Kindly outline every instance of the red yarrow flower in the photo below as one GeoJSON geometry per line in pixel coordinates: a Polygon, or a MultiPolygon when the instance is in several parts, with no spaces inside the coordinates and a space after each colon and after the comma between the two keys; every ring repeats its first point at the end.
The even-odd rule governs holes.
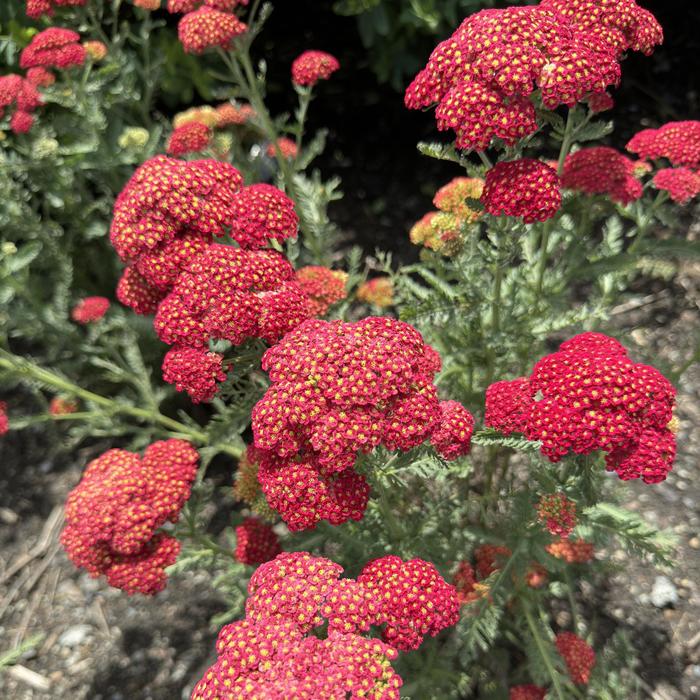
{"type": "Polygon", "coordinates": [[[553,217],[559,209],[561,204],[560,180],[555,170],[541,161],[530,159],[520,159],[515,161],[498,163],[487,172],[481,200],[487,212],[495,216],[510,216],[522,218],[525,223],[542,222],[553,217]]]}
{"type": "Polygon", "coordinates": [[[576,504],[565,496],[565,494],[559,492],[557,493],[543,495],[540,499],[537,510],[538,518],[545,526],[550,533],[567,539],[576,525],[576,504]]]}
{"type": "Polygon", "coordinates": [[[558,651],[564,660],[570,676],[573,682],[577,684],[588,684],[590,677],[591,670],[595,664],[595,653],[592,647],[582,639],[576,635],[570,632],[562,632],[556,635],[555,644],[558,651]]]}
{"type": "Polygon", "coordinates": [[[30,131],[35,121],[34,115],[17,109],[10,119],[10,127],[14,134],[22,134],[30,131]]]}
{"type": "Polygon", "coordinates": [[[102,61],[107,55],[108,51],[107,47],[103,42],[95,40],[82,42],[82,45],[85,50],[87,55],[94,61],[102,61]]]}
{"type": "Polygon", "coordinates": [[[168,383],[175,385],[177,392],[187,391],[193,403],[210,402],[216,394],[218,389],[218,382],[224,382],[227,374],[223,371],[223,358],[220,354],[199,348],[185,347],[174,347],[166,353],[162,366],[163,380],[168,383]]]}
{"type": "Polygon", "coordinates": [[[184,15],[180,20],[178,26],[178,36],[186,53],[201,54],[206,50],[212,48],[230,49],[234,40],[247,31],[248,27],[233,14],[217,10],[208,6],[204,6],[199,9],[184,15]]]}
{"type": "Polygon", "coordinates": [[[505,435],[525,432],[531,412],[533,394],[527,378],[519,378],[511,381],[499,381],[492,384],[486,389],[485,425],[494,428],[505,435]]]}
{"type": "Polygon", "coordinates": [[[39,87],[47,87],[55,83],[56,79],[54,74],[42,67],[34,67],[27,70],[26,77],[27,81],[33,85],[39,87]]]}
{"type": "Polygon", "coordinates": [[[667,168],[657,171],[653,179],[653,182],[657,189],[667,191],[671,199],[677,203],[682,205],[686,204],[700,193],[700,174],[686,167],[680,167],[676,168],[667,168]]]}
{"type": "Polygon", "coordinates": [[[322,51],[312,50],[307,50],[298,56],[294,61],[292,65],[292,79],[295,84],[301,86],[313,86],[320,80],[326,80],[341,67],[336,58],[330,54],[322,51]]]}
{"type": "Polygon", "coordinates": [[[107,298],[99,296],[92,296],[82,300],[72,309],[71,316],[74,321],[83,325],[101,320],[109,309],[110,303],[107,298]]]}
{"type": "Polygon", "coordinates": [[[147,281],[138,271],[136,267],[130,266],[125,269],[117,286],[116,295],[119,302],[135,311],[138,315],[147,315],[154,314],[165,294],[147,281]]]}
{"type": "Polygon", "coordinates": [[[215,111],[217,122],[217,127],[222,128],[229,126],[238,126],[248,123],[255,115],[255,111],[251,105],[247,104],[237,105],[230,102],[226,102],[216,107],[215,111]]]}
{"type": "Polygon", "coordinates": [[[66,415],[74,413],[77,411],[78,405],[75,400],[58,397],[53,397],[49,405],[49,413],[52,415],[66,415]]]}
{"type": "Polygon", "coordinates": [[[640,158],[653,160],[664,158],[670,161],[673,165],[684,166],[694,169],[700,168],[700,121],[680,121],[676,122],[670,122],[657,129],[647,129],[640,132],[633,137],[626,146],[627,151],[638,154],[640,158]]]}
{"type": "Polygon", "coordinates": [[[14,104],[15,110],[10,121],[11,130],[15,133],[25,133],[30,130],[34,122],[33,112],[41,103],[41,97],[35,86],[31,81],[16,74],[0,75],[0,118],[4,115],[6,109],[14,104]]]}
{"type": "Polygon", "coordinates": [[[389,308],[393,303],[393,284],[391,278],[384,276],[374,278],[362,283],[358,288],[356,295],[359,301],[381,308],[389,308]]]}
{"type": "Polygon", "coordinates": [[[80,35],[71,30],[57,27],[51,27],[40,32],[33,37],[29,45],[24,48],[20,55],[20,67],[24,69],[34,67],[39,67],[64,69],[84,64],[87,54],[85,49],[80,43],[80,35]]]}
{"type": "Polygon", "coordinates": [[[596,147],[584,148],[567,156],[562,173],[562,184],[565,188],[580,191],[590,195],[597,194],[607,195],[614,201],[626,205],[641,198],[643,190],[642,185],[636,176],[636,163],[611,147],[596,147]]]}
{"type": "Polygon", "coordinates": [[[511,687],[509,690],[509,700],[545,700],[547,689],[531,684],[528,684],[511,687]]]}
{"type": "Polygon", "coordinates": [[[570,564],[581,564],[590,562],[593,558],[594,554],[594,545],[581,539],[576,540],[564,539],[560,539],[544,547],[546,551],[555,558],[563,560],[570,564]]]}
{"type": "Polygon", "coordinates": [[[88,0],[26,0],[26,13],[28,17],[35,19],[43,15],[52,16],[56,8],[67,7],[75,7],[84,6],[88,0]]]}
{"type": "Polygon", "coordinates": [[[334,270],[321,266],[307,266],[296,270],[296,278],[304,292],[309,298],[309,309],[312,316],[319,317],[323,316],[332,305],[346,298],[347,294],[345,286],[349,275],[342,271],[334,270]]]}
{"type": "Polygon", "coordinates": [[[588,105],[591,112],[596,114],[613,109],[614,105],[614,99],[608,92],[599,92],[592,95],[588,98],[588,105]]]}
{"type": "Polygon", "coordinates": [[[178,156],[190,153],[196,153],[204,151],[209,145],[212,137],[212,133],[209,127],[201,122],[193,121],[184,124],[174,129],[168,140],[166,147],[166,151],[171,155],[178,156]]]}
{"type": "Polygon", "coordinates": [[[430,440],[435,449],[444,459],[453,460],[469,453],[471,446],[471,438],[474,426],[474,418],[462,405],[455,401],[440,401],[441,418],[438,425],[431,435],[430,440]]]}
{"type": "Polygon", "coordinates": [[[157,530],[167,522],[175,522],[190,493],[190,489],[195,477],[199,456],[192,446],[185,441],[173,439],[154,443],[147,448],[143,456],[120,449],[110,450],[88,464],[81,481],[69,495],[65,506],[66,524],[61,536],[61,541],[69,557],[77,567],[85,568],[92,577],[105,575],[109,584],[130,593],[151,595],[163,589],[166,582],[165,567],[173,564],[179,551],[179,543],[173,538],[157,530]]]}
{"type": "Polygon", "coordinates": [[[168,0],[167,7],[168,12],[173,13],[189,13],[202,6],[204,6],[223,11],[231,12],[239,6],[243,6],[247,5],[249,0],[168,0]]]}
{"type": "Polygon", "coordinates": [[[267,146],[266,153],[270,158],[276,158],[278,149],[283,159],[288,160],[295,160],[298,154],[298,148],[296,142],[289,138],[285,137],[280,137],[275,143],[271,143],[267,146]]]}
{"type": "Polygon", "coordinates": [[[282,550],[277,536],[270,526],[254,518],[246,518],[235,530],[237,543],[234,555],[235,559],[241,563],[253,566],[267,562],[275,558],[282,550]]]}
{"type": "Polygon", "coordinates": [[[3,436],[9,432],[9,421],[7,413],[7,404],[4,402],[0,402],[0,436],[3,436]]]}

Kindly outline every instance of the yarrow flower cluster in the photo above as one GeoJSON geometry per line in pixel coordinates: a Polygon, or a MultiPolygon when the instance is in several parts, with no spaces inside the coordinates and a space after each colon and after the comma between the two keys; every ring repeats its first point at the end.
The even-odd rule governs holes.
{"type": "Polygon", "coordinates": [[[280,137],[276,142],[268,144],[266,151],[267,156],[271,158],[275,158],[278,150],[283,159],[292,160],[296,159],[299,150],[295,141],[286,137],[280,137]]]}
{"type": "Polygon", "coordinates": [[[270,526],[254,518],[246,518],[235,530],[237,544],[234,554],[235,560],[248,565],[258,565],[274,559],[282,550],[277,536],[270,526]]]}
{"type": "Polygon", "coordinates": [[[309,309],[311,316],[322,317],[332,305],[346,298],[347,294],[345,286],[348,279],[348,274],[339,270],[332,270],[323,266],[307,266],[296,270],[296,278],[302,289],[309,299],[309,309]]]}
{"type": "Polygon", "coordinates": [[[211,141],[212,133],[208,126],[198,121],[191,121],[175,128],[168,140],[166,147],[166,151],[170,154],[176,156],[183,155],[189,153],[196,153],[204,151],[209,145],[211,141]]]}
{"type": "Polygon", "coordinates": [[[55,9],[65,7],[75,7],[84,6],[88,0],[26,0],[26,13],[28,17],[35,19],[43,15],[52,16],[55,9]]]}
{"type": "Polygon", "coordinates": [[[341,67],[336,58],[330,54],[322,51],[312,50],[307,50],[297,57],[292,64],[292,79],[295,84],[301,86],[313,86],[320,80],[326,80],[341,67]]]}
{"type": "Polygon", "coordinates": [[[218,659],[206,672],[193,691],[192,700],[232,700],[242,697],[256,698],[291,697],[307,700],[319,698],[373,698],[385,700],[398,700],[402,679],[392,670],[391,663],[397,656],[396,648],[406,650],[417,648],[427,635],[433,636],[458,621],[458,605],[454,588],[446,583],[430,563],[417,559],[406,562],[390,555],[368,563],[356,580],[339,578],[343,569],[332,561],[303,552],[281,554],[258,568],[250,579],[245,619],[228,625],[221,630],[217,642],[218,659]],[[383,641],[362,636],[373,625],[384,626],[383,641]],[[323,638],[310,633],[327,623],[328,635],[323,638]]]}
{"type": "Polygon", "coordinates": [[[606,466],[624,480],[640,478],[646,483],[657,483],[664,480],[672,467],[675,456],[675,436],[669,428],[675,402],[675,390],[665,377],[653,367],[633,362],[627,355],[627,350],[614,339],[598,333],[583,333],[563,343],[558,351],[539,360],[529,378],[497,383],[486,390],[486,424],[506,434],[521,432],[529,439],[541,442],[541,453],[555,463],[568,453],[587,454],[599,450],[606,452],[606,466]]]}
{"type": "Polygon", "coordinates": [[[85,50],[88,57],[89,57],[94,61],[102,61],[107,55],[108,51],[107,47],[103,42],[95,40],[90,40],[82,43],[82,45],[85,50]]]}
{"type": "Polygon", "coordinates": [[[391,278],[384,276],[368,280],[360,285],[356,293],[357,299],[362,302],[381,308],[389,308],[393,303],[393,284],[391,278]]]}
{"type": "Polygon", "coordinates": [[[642,158],[651,160],[666,159],[674,166],[684,166],[697,170],[700,166],[700,121],[678,121],[668,123],[657,129],[646,129],[636,134],[627,144],[626,149],[642,158]]]}
{"type": "Polygon", "coordinates": [[[47,87],[55,83],[56,79],[53,73],[42,67],[34,67],[27,70],[26,75],[26,80],[33,85],[37,87],[47,87]]]}
{"type": "Polygon", "coordinates": [[[653,183],[657,189],[667,191],[671,199],[682,206],[700,194],[700,173],[694,171],[687,167],[682,166],[677,168],[665,168],[657,171],[653,179],[653,183]]]}
{"type": "Polygon", "coordinates": [[[607,195],[614,201],[625,205],[637,200],[642,196],[643,189],[642,184],[637,177],[637,164],[611,147],[598,146],[585,148],[568,155],[565,161],[562,176],[562,184],[565,188],[580,191],[590,195],[597,194],[607,195]]]}
{"type": "Polygon", "coordinates": [[[61,536],[61,541],[74,565],[86,569],[91,576],[106,576],[108,583],[129,593],[155,594],[166,586],[165,568],[175,562],[180,546],[176,539],[157,530],[167,522],[175,522],[190,493],[191,484],[194,480],[199,457],[195,449],[185,441],[172,439],[154,443],[147,448],[143,456],[120,449],[111,449],[88,464],[81,481],[69,495],[65,506],[66,524],[61,536]]]}
{"type": "Polygon", "coordinates": [[[110,303],[107,298],[99,296],[91,296],[80,301],[72,310],[71,316],[74,321],[83,325],[101,320],[109,309],[110,303]]]}
{"type": "Polygon", "coordinates": [[[535,90],[539,90],[544,107],[551,110],[563,104],[571,107],[587,97],[601,93],[609,86],[618,84],[620,79],[619,59],[626,50],[639,50],[649,54],[662,39],[662,30],[652,15],[629,0],[614,4],[598,0],[542,0],[538,6],[509,8],[502,10],[484,10],[467,17],[453,34],[435,48],[426,66],[414,79],[404,95],[407,108],[418,109],[435,105],[438,128],[455,130],[457,148],[484,150],[497,138],[510,146],[538,129],[534,105],[529,98],[535,90]]]}
{"type": "Polygon", "coordinates": [[[479,200],[483,191],[483,180],[479,178],[456,177],[438,190],[432,202],[439,211],[428,213],[411,228],[409,236],[412,242],[448,256],[456,254],[462,247],[462,230],[479,220],[481,212],[469,206],[465,200],[470,199],[479,200]]]}
{"type": "Polygon", "coordinates": [[[258,476],[270,506],[277,510],[292,531],[312,527],[323,518],[335,524],[363,517],[369,490],[365,479],[352,469],[359,452],[368,453],[381,444],[390,450],[410,450],[433,436],[438,450],[445,455],[462,455],[468,450],[471,433],[471,417],[463,408],[439,402],[432,378],[440,367],[440,358],[411,325],[389,318],[368,317],[356,323],[309,320],[285,336],[279,344],[266,351],[261,365],[269,373],[272,385],[253,410],[252,424],[256,447],[266,452],[258,476]]]}
{"type": "Polygon", "coordinates": [[[509,691],[509,700],[545,700],[547,689],[531,684],[513,686],[509,691]]]}
{"type": "Polygon", "coordinates": [[[41,97],[32,81],[16,74],[0,75],[0,117],[4,116],[5,110],[14,104],[15,110],[10,119],[10,128],[15,134],[25,133],[30,130],[34,122],[33,113],[41,103],[41,97]]]}
{"type": "Polygon", "coordinates": [[[543,162],[533,159],[523,158],[518,160],[498,163],[486,173],[484,187],[481,200],[487,212],[495,216],[509,216],[522,218],[525,224],[545,221],[553,217],[561,206],[560,180],[555,170],[543,162]]]}
{"type": "Polygon", "coordinates": [[[594,552],[594,545],[581,539],[574,540],[568,539],[559,539],[545,547],[546,551],[552,556],[565,561],[570,564],[581,564],[590,562],[593,558],[594,552]]]}
{"type": "Polygon", "coordinates": [[[170,349],[166,354],[162,364],[163,381],[175,385],[177,391],[188,393],[193,403],[198,403],[211,401],[218,391],[218,383],[225,381],[227,375],[223,369],[223,358],[220,354],[196,347],[181,346],[170,349]]]}
{"type": "Polygon", "coordinates": [[[562,492],[558,492],[553,494],[546,494],[541,497],[537,509],[538,519],[544,524],[546,528],[551,534],[566,538],[571,534],[576,525],[576,504],[565,496],[562,492]]]}
{"type": "Polygon", "coordinates": [[[188,12],[180,20],[178,24],[178,37],[186,53],[201,54],[207,49],[214,48],[230,49],[234,40],[248,30],[248,26],[230,12],[221,11],[207,5],[205,5],[194,11],[188,12]]]}
{"type": "Polygon", "coordinates": [[[6,435],[9,431],[9,419],[7,413],[7,404],[0,401],[0,436],[6,435]]]}
{"type": "Polygon", "coordinates": [[[556,647],[562,658],[563,658],[572,681],[577,684],[588,684],[591,671],[595,664],[595,653],[593,649],[587,642],[571,632],[562,632],[556,635],[555,642],[556,647]]]}
{"type": "Polygon", "coordinates": [[[20,54],[20,67],[24,69],[35,67],[53,68],[64,69],[81,65],[85,62],[87,54],[85,47],[80,42],[80,36],[72,30],[56,27],[51,27],[36,34],[20,54]]]}
{"type": "Polygon", "coordinates": [[[49,405],[49,413],[54,416],[59,415],[67,415],[77,412],[78,404],[75,400],[58,397],[53,397],[49,405]]]}

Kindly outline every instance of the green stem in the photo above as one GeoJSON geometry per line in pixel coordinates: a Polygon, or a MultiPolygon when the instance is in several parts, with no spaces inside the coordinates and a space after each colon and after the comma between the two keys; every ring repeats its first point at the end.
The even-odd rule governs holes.
{"type": "Polygon", "coordinates": [[[312,99],[312,88],[301,88],[299,94],[299,105],[297,114],[296,139],[297,155],[295,159],[295,165],[301,152],[304,129],[309,106],[312,99]]]}
{"type": "Polygon", "coordinates": [[[574,140],[574,117],[575,109],[569,109],[568,111],[566,124],[557,164],[557,172],[560,177],[562,175],[565,161],[568,155],[574,140]]]}
{"type": "Polygon", "coordinates": [[[537,270],[537,274],[535,290],[535,302],[538,303],[541,296],[548,257],[548,246],[552,228],[551,221],[545,224],[543,230],[540,245],[540,251],[537,270]]]}
{"type": "Polygon", "coordinates": [[[566,700],[559,675],[553,665],[550,657],[545,646],[544,640],[541,638],[540,631],[530,610],[528,605],[524,603],[523,609],[528,626],[535,641],[537,648],[551,678],[553,686],[557,696],[561,700],[566,700]]]}
{"type": "Polygon", "coordinates": [[[566,567],[564,573],[568,597],[571,610],[572,621],[575,634],[579,634],[580,626],[580,617],[578,613],[578,606],[575,599],[573,581],[571,576],[570,567],[566,567]]]}

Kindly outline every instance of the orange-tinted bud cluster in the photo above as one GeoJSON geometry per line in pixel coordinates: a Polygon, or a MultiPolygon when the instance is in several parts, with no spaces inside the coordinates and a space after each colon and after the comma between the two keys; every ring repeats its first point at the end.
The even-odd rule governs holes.
{"type": "Polygon", "coordinates": [[[531,684],[525,684],[527,685],[522,685],[511,687],[509,691],[509,700],[545,700],[547,689],[531,684]]]}
{"type": "Polygon", "coordinates": [[[567,156],[562,175],[562,183],[565,188],[581,191],[589,195],[598,194],[607,195],[614,201],[625,205],[640,198],[643,190],[641,182],[637,178],[637,164],[611,147],[598,146],[582,149],[567,156]]]}
{"type": "Polygon", "coordinates": [[[0,118],[4,115],[6,109],[14,104],[15,110],[10,121],[10,126],[13,132],[17,134],[29,132],[34,122],[33,113],[41,103],[41,97],[32,81],[16,74],[0,75],[0,118]]]}
{"type": "Polygon", "coordinates": [[[133,5],[142,9],[149,11],[154,11],[160,8],[161,0],[132,0],[133,5]]]}
{"type": "Polygon", "coordinates": [[[700,121],[679,121],[677,122],[670,122],[657,129],[646,129],[635,135],[626,146],[627,151],[638,154],[641,158],[654,160],[664,158],[670,161],[673,165],[684,166],[694,169],[700,168],[700,121]]]}
{"type": "Polygon", "coordinates": [[[561,204],[560,180],[555,170],[543,162],[538,160],[523,158],[518,160],[498,163],[486,173],[484,188],[481,200],[487,212],[495,216],[509,216],[522,218],[525,223],[541,222],[553,217],[559,209],[561,204]]]}
{"type": "Polygon", "coordinates": [[[84,6],[88,0],[26,0],[26,13],[28,17],[35,19],[43,15],[52,16],[55,9],[63,7],[73,7],[84,6]]]}
{"type": "Polygon", "coordinates": [[[389,308],[393,303],[393,283],[391,278],[383,276],[374,278],[362,283],[358,288],[356,295],[359,301],[381,308],[389,308]]]}
{"type": "Polygon", "coordinates": [[[275,143],[271,143],[267,146],[266,153],[268,157],[275,159],[278,148],[282,158],[288,160],[295,160],[298,154],[298,148],[296,142],[289,138],[285,137],[280,137],[275,143]]]}
{"type": "Polygon", "coordinates": [[[313,86],[320,80],[326,80],[336,71],[340,68],[340,64],[336,58],[330,54],[322,51],[312,50],[308,50],[299,55],[294,61],[292,65],[292,79],[294,83],[300,86],[313,86]]]}
{"type": "Polygon", "coordinates": [[[235,559],[243,564],[252,565],[262,564],[275,558],[282,550],[277,536],[270,526],[254,518],[246,518],[243,523],[235,529],[237,543],[234,555],[235,559]]]}
{"type": "Polygon", "coordinates": [[[230,49],[234,40],[246,32],[249,28],[233,14],[229,12],[223,12],[206,5],[194,11],[189,12],[182,17],[178,24],[178,37],[186,53],[201,54],[206,50],[212,48],[230,49]]]}
{"type": "Polygon", "coordinates": [[[217,117],[217,126],[221,128],[228,126],[237,126],[245,124],[255,116],[255,111],[251,105],[247,104],[237,105],[230,102],[226,102],[218,106],[215,110],[217,117]]]}
{"type": "Polygon", "coordinates": [[[659,170],[653,178],[653,182],[657,189],[667,191],[671,199],[677,203],[684,205],[700,194],[700,173],[694,171],[687,167],[680,167],[676,168],[667,168],[659,170]]]}
{"type": "Polygon", "coordinates": [[[593,558],[594,552],[593,544],[587,542],[582,539],[575,540],[565,539],[559,539],[546,546],[546,550],[549,554],[570,564],[581,564],[590,562],[593,558]]]}
{"type": "Polygon", "coordinates": [[[48,411],[52,415],[66,415],[74,413],[77,411],[78,405],[77,401],[60,397],[54,397],[50,402],[48,411]]]}
{"type": "Polygon", "coordinates": [[[543,495],[540,499],[537,510],[538,518],[545,526],[548,531],[552,534],[563,538],[567,538],[576,526],[576,503],[570,500],[561,492],[543,495]]]}
{"type": "Polygon", "coordinates": [[[366,482],[353,468],[358,452],[368,453],[381,444],[389,450],[410,450],[428,439],[438,429],[439,446],[462,455],[467,448],[467,414],[449,407],[445,425],[433,378],[440,367],[440,357],[411,325],[389,318],[368,317],[356,323],[309,320],[288,334],[263,356],[262,367],[269,372],[272,385],[253,410],[252,424],[256,447],[269,452],[259,471],[260,481],[270,506],[277,510],[292,530],[312,527],[323,518],[335,524],[362,517],[368,494],[366,482]]]}
{"type": "MultiPolygon", "coordinates": [[[[599,450],[606,451],[606,466],[624,480],[640,478],[647,483],[656,483],[664,480],[672,467],[675,456],[675,437],[668,427],[675,403],[675,390],[665,377],[653,367],[633,362],[627,355],[626,349],[614,339],[598,333],[583,333],[563,343],[558,351],[537,361],[529,380],[518,379],[514,392],[522,399],[525,387],[529,385],[530,405],[527,411],[516,405],[525,437],[542,442],[541,453],[555,463],[568,453],[587,454],[599,450]]],[[[507,423],[502,414],[507,413],[508,405],[499,407],[490,405],[508,393],[503,383],[499,383],[499,392],[487,391],[486,424],[504,431],[507,423]],[[495,415],[500,419],[491,423],[495,415]]],[[[514,427],[520,421],[514,420],[509,423],[514,427]]]]}
{"type": "Polygon", "coordinates": [[[247,5],[249,0],[168,0],[167,9],[170,13],[188,13],[193,11],[202,6],[211,8],[227,12],[231,12],[239,6],[243,6],[247,5]]]}
{"type": "Polygon", "coordinates": [[[538,89],[545,107],[551,110],[562,104],[572,106],[590,95],[600,93],[620,80],[619,57],[628,49],[650,52],[662,39],[661,28],[651,14],[637,6],[633,0],[611,3],[604,0],[544,0],[537,6],[481,11],[466,18],[453,34],[435,48],[425,68],[419,73],[406,91],[405,102],[410,109],[418,109],[437,104],[436,115],[439,130],[454,129],[457,148],[484,150],[497,138],[509,146],[537,130],[534,105],[528,99],[538,89]]]}
{"type": "Polygon", "coordinates": [[[132,593],[154,594],[164,588],[166,581],[164,568],[174,563],[179,551],[179,543],[168,535],[156,531],[168,521],[175,522],[190,492],[199,457],[195,449],[185,441],[173,439],[154,443],[147,448],[143,457],[121,449],[110,450],[88,464],[81,481],[69,495],[65,506],[66,524],[60,539],[74,565],[86,569],[93,578],[104,574],[111,585],[132,593]]]}
{"type": "Polygon", "coordinates": [[[94,61],[102,61],[107,55],[108,51],[107,47],[103,42],[95,40],[91,40],[81,43],[87,55],[94,61]]]}
{"type": "Polygon", "coordinates": [[[175,128],[171,134],[166,145],[166,152],[175,156],[183,155],[189,153],[196,153],[204,151],[209,145],[211,141],[212,133],[209,127],[205,124],[199,121],[189,121],[175,128]]]}
{"type": "Polygon", "coordinates": [[[184,391],[188,393],[193,403],[209,402],[216,394],[218,387],[217,382],[223,382],[226,378],[222,363],[223,357],[217,353],[208,351],[204,349],[184,346],[173,348],[166,353],[162,366],[163,378],[165,382],[175,385],[177,391],[184,391]]]}
{"type": "Polygon", "coordinates": [[[332,270],[323,266],[307,266],[296,270],[296,277],[301,287],[309,299],[309,309],[312,316],[319,317],[323,316],[332,305],[346,298],[347,292],[345,287],[348,277],[347,273],[337,270],[332,270]]]}
{"type": "Polygon", "coordinates": [[[571,632],[562,632],[556,635],[555,642],[556,647],[559,653],[563,658],[570,676],[573,682],[579,684],[588,684],[591,671],[595,664],[595,653],[593,649],[587,642],[571,632]]]}
{"type": "Polygon", "coordinates": [[[71,316],[74,321],[83,325],[101,320],[109,309],[110,303],[107,298],[99,296],[92,296],[82,300],[72,309],[71,316]]]}
{"type": "Polygon", "coordinates": [[[52,67],[63,69],[81,65],[85,62],[87,51],[80,43],[80,36],[75,31],[57,27],[51,27],[36,34],[28,45],[22,51],[20,55],[20,67],[24,69],[34,67],[52,67]]]}

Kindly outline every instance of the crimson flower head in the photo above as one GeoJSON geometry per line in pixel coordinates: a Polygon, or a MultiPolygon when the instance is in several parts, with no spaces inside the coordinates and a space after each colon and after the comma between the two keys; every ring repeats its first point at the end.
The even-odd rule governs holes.
{"type": "Polygon", "coordinates": [[[167,7],[168,12],[173,13],[188,13],[192,12],[198,8],[203,6],[226,12],[233,12],[239,6],[243,6],[247,5],[249,0],[168,0],[167,7]]]}
{"type": "Polygon", "coordinates": [[[56,8],[67,7],[73,7],[84,6],[88,0],[26,0],[26,12],[27,16],[33,19],[39,18],[43,15],[52,16],[56,8]]]}
{"type": "Polygon", "coordinates": [[[217,382],[225,381],[226,377],[222,363],[223,357],[217,353],[211,352],[204,349],[184,346],[172,348],[165,356],[162,367],[163,379],[166,383],[174,384],[179,392],[186,391],[194,403],[198,403],[211,401],[217,392],[218,388],[217,382]]]}
{"type": "Polygon", "coordinates": [[[345,287],[348,277],[347,273],[321,266],[307,266],[296,270],[296,278],[303,290],[309,298],[309,309],[312,316],[319,317],[323,316],[332,305],[346,298],[347,292],[345,287]]]}
{"type": "Polygon", "coordinates": [[[195,153],[204,151],[210,144],[212,134],[210,128],[205,124],[195,121],[191,121],[184,124],[174,129],[168,140],[166,147],[166,151],[171,155],[178,156],[190,153],[195,153]]]}
{"type": "Polygon", "coordinates": [[[594,554],[594,545],[581,539],[574,540],[568,539],[558,539],[545,547],[546,551],[552,556],[565,561],[570,564],[582,564],[590,562],[593,558],[594,554]]]}
{"type": "Polygon", "coordinates": [[[595,653],[593,649],[587,642],[571,632],[562,632],[556,635],[555,642],[556,647],[559,653],[563,658],[570,676],[573,682],[579,684],[588,684],[591,671],[595,664],[595,653]]]}
{"type": "Polygon", "coordinates": [[[41,103],[41,97],[32,81],[16,74],[0,75],[0,118],[4,115],[5,110],[14,104],[15,110],[10,121],[10,126],[14,133],[25,133],[30,130],[34,122],[33,112],[41,103]]]}
{"type": "Polygon", "coordinates": [[[9,421],[7,413],[7,404],[4,402],[0,402],[0,436],[3,436],[9,432],[9,421]]]}
{"type": "Polygon", "coordinates": [[[471,446],[471,439],[475,420],[469,411],[456,401],[440,401],[440,421],[438,427],[432,432],[430,440],[436,450],[444,459],[453,460],[469,453],[471,446]]]}
{"type": "Polygon", "coordinates": [[[700,121],[679,121],[677,122],[670,122],[657,129],[646,129],[636,134],[625,147],[628,151],[638,154],[640,158],[653,160],[664,158],[670,161],[672,165],[685,166],[697,170],[700,166],[700,121]]]}
{"type": "Polygon", "coordinates": [[[86,569],[93,578],[104,574],[109,584],[127,592],[151,595],[163,589],[166,582],[165,568],[175,562],[179,549],[178,541],[158,530],[167,522],[175,522],[190,493],[199,457],[193,447],[185,441],[172,439],[154,443],[147,448],[143,456],[120,449],[111,449],[88,464],[81,481],[69,495],[65,506],[66,524],[61,536],[61,541],[69,557],[76,566],[86,569]]]}
{"type": "Polygon", "coordinates": [[[49,405],[49,413],[52,415],[65,415],[74,413],[77,411],[78,405],[75,400],[62,398],[57,396],[52,399],[49,405]]]}
{"type": "Polygon", "coordinates": [[[481,200],[487,212],[495,216],[509,216],[522,218],[525,223],[541,222],[551,218],[555,215],[561,204],[560,180],[553,168],[538,160],[524,158],[519,160],[498,163],[487,172],[481,200]]]}
{"type": "Polygon", "coordinates": [[[608,93],[606,91],[595,93],[588,98],[588,106],[592,113],[596,114],[613,109],[614,105],[614,98],[608,93]]]}
{"type": "Polygon", "coordinates": [[[657,189],[667,191],[672,200],[679,204],[684,205],[697,196],[700,192],[700,173],[694,171],[687,167],[679,167],[677,168],[667,168],[657,171],[653,179],[653,182],[657,189]]]}
{"type": "Polygon", "coordinates": [[[558,492],[556,493],[543,495],[540,499],[537,510],[538,518],[545,526],[550,533],[566,539],[576,526],[576,504],[567,498],[563,493],[558,492]]]}
{"type": "Polygon", "coordinates": [[[236,38],[246,32],[249,27],[230,12],[223,12],[205,5],[199,9],[185,14],[180,20],[178,26],[178,37],[186,53],[200,54],[210,48],[220,48],[228,50],[236,38]]]}
{"type": "Polygon", "coordinates": [[[51,27],[40,32],[33,37],[29,45],[24,48],[20,55],[20,64],[21,68],[39,67],[64,69],[84,64],[87,55],[85,47],[80,44],[80,36],[75,32],[68,29],[56,27],[51,27]]]}
{"type": "Polygon", "coordinates": [[[313,86],[320,80],[326,80],[341,67],[336,58],[330,54],[322,51],[312,50],[307,50],[298,56],[294,61],[292,65],[292,79],[294,83],[300,86],[313,86]]]}
{"type": "Polygon", "coordinates": [[[135,266],[129,266],[124,270],[117,287],[116,295],[119,302],[135,311],[138,315],[149,315],[154,313],[165,294],[151,285],[138,271],[135,266]]]}
{"type": "Polygon", "coordinates": [[[509,700],[545,700],[547,689],[531,684],[525,684],[527,685],[522,685],[511,687],[509,691],[509,700]]]}
{"type": "Polygon", "coordinates": [[[642,197],[643,186],[636,176],[638,171],[636,163],[611,147],[597,146],[582,149],[568,155],[565,161],[562,176],[562,184],[565,188],[580,191],[590,195],[597,194],[607,195],[614,201],[626,205],[642,197]]]}
{"type": "Polygon", "coordinates": [[[26,76],[26,80],[33,85],[37,87],[47,87],[55,83],[56,78],[51,72],[42,67],[34,67],[27,70],[26,76]]]}
{"type": "Polygon", "coordinates": [[[282,550],[277,536],[270,526],[254,518],[246,518],[242,524],[235,529],[237,545],[234,554],[235,559],[244,564],[256,566],[274,559],[282,550]]]}
{"type": "Polygon", "coordinates": [[[282,157],[287,160],[294,160],[298,154],[298,148],[295,141],[286,137],[280,137],[275,143],[271,143],[267,146],[266,153],[270,158],[275,158],[277,153],[278,148],[282,157]]]}
{"type": "Polygon", "coordinates": [[[92,296],[81,300],[73,309],[71,313],[72,319],[76,322],[84,325],[98,321],[103,318],[109,308],[110,304],[108,298],[97,296],[92,296]]]}
{"type": "Polygon", "coordinates": [[[230,102],[226,102],[215,108],[216,120],[216,126],[222,128],[229,126],[238,126],[248,123],[255,115],[255,111],[250,104],[237,105],[230,102]]]}

